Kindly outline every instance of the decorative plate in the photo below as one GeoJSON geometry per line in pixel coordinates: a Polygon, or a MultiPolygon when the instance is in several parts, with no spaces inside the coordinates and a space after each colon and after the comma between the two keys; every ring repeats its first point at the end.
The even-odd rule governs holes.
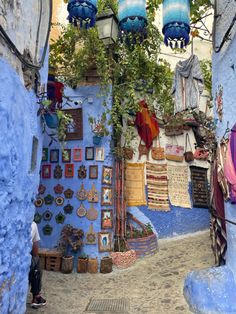
{"type": "Polygon", "coordinates": [[[63,207],[65,214],[71,214],[74,208],[72,205],[68,204],[67,205],[63,207]]]}
{"type": "Polygon", "coordinates": [[[83,165],[81,165],[78,170],[78,178],[84,179],[85,177],[86,179],[87,174],[87,170],[85,166],[83,165]]]}
{"type": "Polygon", "coordinates": [[[51,205],[53,203],[54,197],[52,195],[48,194],[45,198],[44,196],[44,201],[46,205],[51,205]]]}
{"type": "Polygon", "coordinates": [[[57,206],[62,206],[64,203],[64,198],[60,196],[55,198],[55,202],[57,206]]]}
{"type": "Polygon", "coordinates": [[[87,212],[86,216],[88,220],[93,221],[97,219],[98,217],[98,211],[94,208],[94,204],[92,202],[91,206],[87,212]]]}
{"type": "Polygon", "coordinates": [[[82,202],[81,202],[80,206],[77,210],[77,214],[79,217],[83,217],[86,216],[87,212],[87,211],[82,202]]]}
{"type": "Polygon", "coordinates": [[[57,223],[59,224],[63,224],[65,220],[65,215],[64,215],[60,212],[55,218],[57,223]]]}
{"type": "Polygon", "coordinates": [[[89,228],[89,230],[86,234],[86,244],[96,244],[97,242],[97,235],[94,231],[93,229],[93,225],[92,222],[89,228]]]}
{"type": "Polygon", "coordinates": [[[53,213],[51,211],[47,210],[43,213],[43,219],[46,221],[50,221],[53,215],[53,213]]]}
{"type": "Polygon", "coordinates": [[[38,193],[40,194],[44,194],[46,190],[46,187],[42,184],[40,184],[38,189],[38,193]]]}
{"type": "Polygon", "coordinates": [[[64,188],[62,185],[58,184],[55,186],[54,187],[54,192],[57,194],[61,194],[63,192],[64,188]]]}
{"type": "Polygon", "coordinates": [[[81,189],[77,191],[76,195],[78,199],[82,201],[86,200],[87,196],[87,192],[84,188],[84,184],[82,183],[80,188],[81,189]]]}
{"type": "Polygon", "coordinates": [[[64,192],[65,198],[70,199],[73,197],[74,191],[69,188],[70,189],[65,190],[64,192]]]}
{"type": "Polygon", "coordinates": [[[44,235],[51,235],[51,234],[53,230],[53,228],[48,224],[43,227],[43,231],[44,235]]]}
{"type": "Polygon", "coordinates": [[[37,207],[41,207],[43,205],[44,201],[42,198],[38,198],[34,201],[34,205],[37,207]]]}
{"type": "Polygon", "coordinates": [[[95,203],[97,203],[99,201],[99,197],[98,192],[95,187],[95,186],[94,182],[92,185],[92,189],[87,192],[87,198],[88,202],[95,203]]]}
{"type": "Polygon", "coordinates": [[[42,215],[37,212],[36,212],[34,216],[34,220],[36,224],[39,224],[40,223],[42,219],[42,215]]]}
{"type": "Polygon", "coordinates": [[[62,177],[63,171],[61,166],[59,165],[57,165],[54,170],[54,178],[57,179],[61,179],[62,177]]]}

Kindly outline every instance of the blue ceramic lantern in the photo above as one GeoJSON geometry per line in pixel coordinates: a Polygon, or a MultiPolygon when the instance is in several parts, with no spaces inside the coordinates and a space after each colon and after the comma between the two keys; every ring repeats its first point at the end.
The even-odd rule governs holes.
{"type": "Polygon", "coordinates": [[[70,23],[73,23],[76,27],[79,23],[80,28],[85,28],[87,29],[94,26],[95,24],[97,9],[97,0],[69,0],[67,8],[69,14],[68,18],[70,23]]]}
{"type": "Polygon", "coordinates": [[[129,34],[136,35],[140,36],[140,38],[145,37],[146,37],[147,16],[146,7],[146,0],[119,0],[119,11],[118,9],[119,26],[120,34],[129,34]]]}
{"type": "Polygon", "coordinates": [[[190,24],[190,0],[164,0],[163,5],[163,25],[164,42],[166,46],[170,46],[172,48],[182,48],[186,46],[189,42],[190,24]]]}

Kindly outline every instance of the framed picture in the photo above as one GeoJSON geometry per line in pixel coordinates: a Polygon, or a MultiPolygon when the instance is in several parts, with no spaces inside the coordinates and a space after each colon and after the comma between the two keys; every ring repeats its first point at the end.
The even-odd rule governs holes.
{"type": "Polygon", "coordinates": [[[64,149],[62,152],[62,162],[66,163],[70,163],[71,161],[71,149],[64,149]]]}
{"type": "Polygon", "coordinates": [[[82,108],[78,108],[76,109],[69,109],[63,110],[64,112],[65,113],[71,116],[73,120],[73,123],[71,123],[67,126],[66,135],[66,141],[71,140],[82,140],[83,138],[83,115],[82,108]]]}
{"type": "Polygon", "coordinates": [[[53,149],[51,150],[50,151],[50,162],[53,163],[58,163],[59,161],[59,149],[53,149]]]}
{"type": "Polygon", "coordinates": [[[99,252],[108,252],[112,250],[112,246],[111,233],[109,232],[99,232],[98,235],[98,244],[99,252]]]}
{"type": "Polygon", "coordinates": [[[74,161],[82,161],[82,148],[74,148],[73,153],[73,157],[74,161]]]}
{"type": "Polygon", "coordinates": [[[42,162],[47,162],[48,160],[48,148],[43,148],[42,155],[42,162]]]}
{"type": "Polygon", "coordinates": [[[102,205],[106,205],[108,206],[112,205],[112,199],[113,197],[112,192],[112,188],[108,187],[102,187],[102,191],[101,202],[102,205]]]}
{"type": "Polygon", "coordinates": [[[93,165],[89,166],[89,178],[92,179],[97,179],[98,177],[98,166],[96,165],[93,165]]]}
{"type": "Polygon", "coordinates": [[[85,159],[88,160],[94,160],[94,147],[86,147],[85,152],[85,159]]]}
{"type": "Polygon", "coordinates": [[[112,229],[113,227],[113,211],[110,209],[103,209],[105,210],[101,210],[101,229],[112,229]]]}
{"type": "Polygon", "coordinates": [[[97,147],[96,150],[95,160],[98,161],[104,161],[104,148],[102,147],[97,147]]]}
{"type": "Polygon", "coordinates": [[[70,178],[74,177],[74,164],[66,164],[65,167],[65,176],[66,178],[70,178]]]}
{"type": "Polygon", "coordinates": [[[46,179],[50,179],[51,177],[51,165],[49,164],[47,165],[42,165],[42,178],[46,179]]]}
{"type": "Polygon", "coordinates": [[[113,169],[112,167],[104,166],[103,165],[102,178],[102,184],[112,185],[112,181],[113,169]]]}

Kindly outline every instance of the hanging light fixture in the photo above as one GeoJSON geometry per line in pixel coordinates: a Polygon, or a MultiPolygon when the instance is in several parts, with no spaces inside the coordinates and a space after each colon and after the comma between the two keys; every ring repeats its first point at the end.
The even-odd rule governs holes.
{"type": "Polygon", "coordinates": [[[97,9],[97,0],[69,0],[68,3],[67,9],[69,13],[69,14],[68,18],[70,23],[73,23],[76,27],[79,23],[80,28],[85,28],[87,29],[94,26],[95,24],[97,9]]]}
{"type": "Polygon", "coordinates": [[[140,37],[141,40],[147,36],[146,26],[147,26],[146,0],[119,0],[118,19],[119,17],[119,27],[120,35],[126,35],[131,34],[131,35],[140,37]]]}
{"type": "Polygon", "coordinates": [[[190,38],[189,39],[190,27],[190,0],[163,0],[163,29],[162,31],[164,35],[164,42],[166,46],[170,46],[172,48],[182,48],[188,45],[190,38]]]}
{"type": "Polygon", "coordinates": [[[97,16],[96,20],[96,24],[98,31],[99,37],[103,42],[106,46],[113,44],[116,42],[118,35],[118,20],[115,14],[112,10],[113,9],[110,9],[105,12],[97,16]]]}

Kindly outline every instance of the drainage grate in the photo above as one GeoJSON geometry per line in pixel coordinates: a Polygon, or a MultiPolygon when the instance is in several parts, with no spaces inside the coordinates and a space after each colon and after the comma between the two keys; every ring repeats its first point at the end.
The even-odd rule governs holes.
{"type": "Polygon", "coordinates": [[[103,312],[104,314],[107,313],[113,313],[128,314],[129,306],[129,302],[127,299],[123,298],[121,299],[92,299],[87,306],[86,311],[87,312],[103,312]]]}

